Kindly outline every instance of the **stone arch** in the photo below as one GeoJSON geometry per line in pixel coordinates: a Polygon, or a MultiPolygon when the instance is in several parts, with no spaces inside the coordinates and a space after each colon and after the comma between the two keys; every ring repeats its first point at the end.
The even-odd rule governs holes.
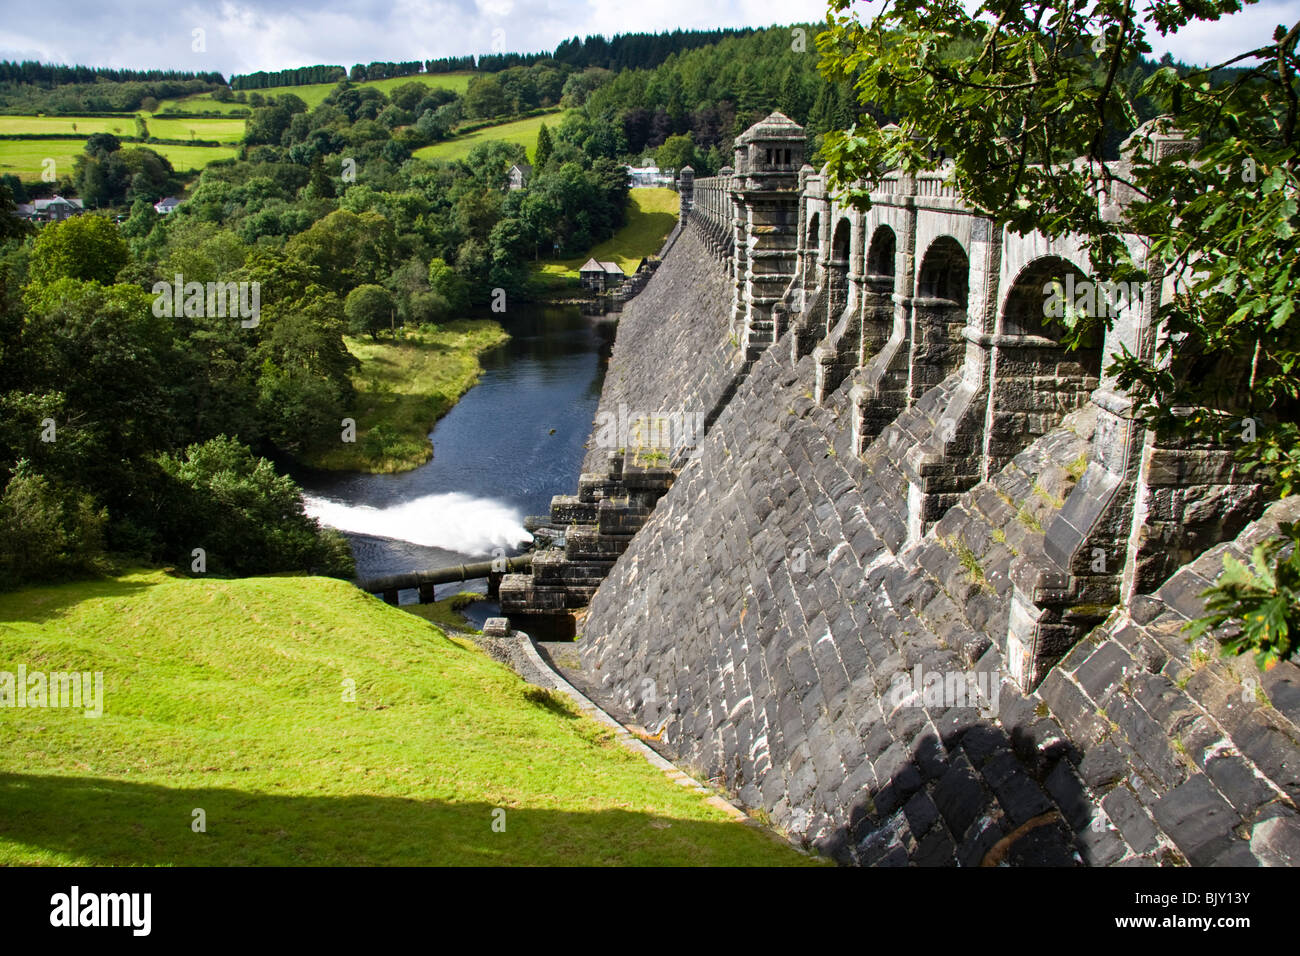
{"type": "Polygon", "coordinates": [[[862,338],[859,365],[864,365],[888,340],[893,330],[894,312],[893,296],[896,290],[897,280],[896,270],[897,236],[891,225],[882,224],[877,226],[870,237],[865,258],[865,276],[863,281],[862,338]]]}
{"type": "Polygon", "coordinates": [[[958,241],[950,236],[944,235],[935,239],[924,255],[918,275],[917,298],[947,300],[965,311],[969,289],[969,257],[958,241]]]}
{"type": "Polygon", "coordinates": [[[841,216],[835,222],[831,238],[829,257],[827,264],[827,308],[825,318],[825,332],[829,333],[838,320],[848,301],[848,281],[852,240],[852,222],[848,216],[841,216]]]}
{"type": "Polygon", "coordinates": [[[805,273],[803,277],[804,286],[810,290],[816,286],[816,274],[817,262],[820,257],[820,233],[821,215],[819,210],[810,212],[804,236],[804,265],[805,273]]]}
{"type": "Polygon", "coordinates": [[[917,399],[928,390],[959,370],[964,359],[970,265],[966,250],[952,236],[942,235],[933,240],[922,258],[918,274],[913,314],[911,385],[910,392],[912,399],[917,399]]]}
{"type": "Polygon", "coordinates": [[[820,243],[820,211],[814,211],[810,214],[805,234],[805,247],[811,251],[818,250],[820,243]]]}
{"type": "Polygon", "coordinates": [[[1043,255],[1023,266],[1005,294],[994,341],[987,452],[989,473],[997,471],[1033,441],[1055,427],[1065,415],[1086,403],[1099,382],[1102,360],[1100,337],[1071,351],[1062,341],[1067,328],[1050,314],[1052,297],[1080,287],[1089,279],[1075,264],[1058,255],[1043,255]]]}
{"type": "Polygon", "coordinates": [[[882,224],[877,227],[870,240],[866,260],[866,281],[873,291],[893,293],[896,275],[897,238],[893,229],[887,224],[882,224]]]}

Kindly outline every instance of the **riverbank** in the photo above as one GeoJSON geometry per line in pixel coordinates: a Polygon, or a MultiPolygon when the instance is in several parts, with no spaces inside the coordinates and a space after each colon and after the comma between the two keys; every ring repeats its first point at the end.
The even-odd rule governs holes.
{"type": "Polygon", "coordinates": [[[510,338],[500,324],[492,320],[469,319],[404,331],[400,340],[345,337],[347,348],[362,364],[352,377],[357,391],[356,442],[340,442],[336,447],[304,457],[305,465],[333,471],[355,471],[379,474],[407,471],[428,462],[435,452],[427,436],[434,426],[478,380],[483,370],[479,360],[483,353],[506,343],[510,338]]]}
{"type": "Polygon", "coordinates": [[[614,325],[584,316],[578,307],[512,302],[509,311],[496,317],[509,335],[509,341],[479,357],[484,370],[476,383],[437,424],[432,434],[437,456],[417,468],[392,474],[301,468],[296,474],[312,515],[349,535],[360,577],[372,577],[491,558],[498,547],[510,553],[530,538],[521,523],[526,515],[548,513],[552,496],[571,488],[582,467],[601,384],[602,357],[608,354],[614,325]]]}

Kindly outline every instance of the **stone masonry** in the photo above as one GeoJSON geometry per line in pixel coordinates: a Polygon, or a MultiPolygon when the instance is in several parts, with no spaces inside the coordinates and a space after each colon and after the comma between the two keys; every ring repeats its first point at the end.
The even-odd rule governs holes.
{"type": "Polygon", "coordinates": [[[942,173],[887,177],[874,187],[870,212],[841,208],[799,154],[798,128],[776,113],[737,140],[736,165],[711,178],[682,177],[682,226],[662,266],[623,315],[578,496],[554,499],[550,524],[569,527],[562,549],[537,554],[531,576],[506,576],[501,593],[505,613],[565,616],[589,603],[578,644],[589,684],[664,742],[682,762],[840,861],[864,865],[1294,864],[1300,857],[1296,804],[1300,767],[1300,670],[1287,663],[1260,675],[1249,661],[1216,662],[1180,634],[1227,550],[1240,554],[1300,510],[1295,499],[1271,507],[1223,448],[1163,447],[1133,421],[1128,397],[1104,373],[1104,357],[1121,346],[1149,355],[1160,283],[1126,306],[1095,349],[1066,352],[1041,307],[1044,286],[1091,276],[1076,239],[1002,235],[965,207],[942,173]],[[653,416],[697,412],[705,424],[687,448],[608,447],[608,418],[622,407],[653,416]]]}

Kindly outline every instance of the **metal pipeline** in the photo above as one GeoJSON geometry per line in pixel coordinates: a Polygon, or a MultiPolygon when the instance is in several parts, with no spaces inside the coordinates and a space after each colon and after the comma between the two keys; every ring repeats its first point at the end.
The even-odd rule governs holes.
{"type": "Polygon", "coordinates": [[[529,570],[532,566],[533,554],[525,554],[518,557],[450,566],[442,568],[384,576],[354,582],[359,589],[374,594],[382,594],[389,603],[396,603],[398,590],[419,589],[421,603],[433,601],[433,585],[483,578],[489,579],[490,584],[499,582],[499,577],[505,573],[529,570]]]}

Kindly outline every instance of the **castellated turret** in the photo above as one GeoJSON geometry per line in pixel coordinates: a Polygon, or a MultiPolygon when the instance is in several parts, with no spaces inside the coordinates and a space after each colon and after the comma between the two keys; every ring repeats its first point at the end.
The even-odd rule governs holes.
{"type": "Polygon", "coordinates": [[[733,327],[749,361],[754,359],[777,338],[772,312],[796,271],[798,252],[798,228],[800,172],[804,160],[805,130],[780,112],[774,112],[736,138],[734,174],[730,182],[735,243],[733,310],[733,327]]]}

